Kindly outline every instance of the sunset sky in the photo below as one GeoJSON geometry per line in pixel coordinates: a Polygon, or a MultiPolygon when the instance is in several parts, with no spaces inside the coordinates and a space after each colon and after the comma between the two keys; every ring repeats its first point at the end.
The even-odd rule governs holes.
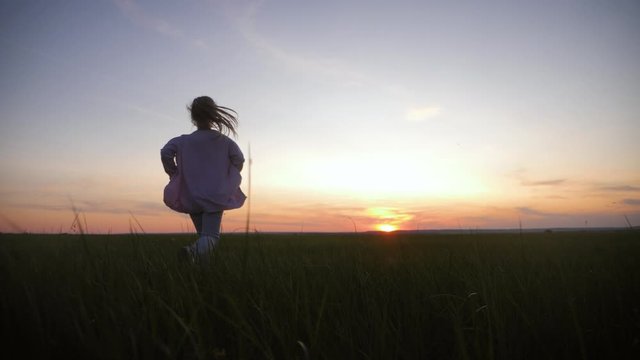
{"type": "MultiPolygon", "coordinates": [[[[72,204],[84,215],[90,232],[129,232],[131,223],[139,222],[146,232],[192,231],[188,216],[170,211],[162,202],[162,190],[168,179],[162,169],[158,151],[170,138],[193,131],[185,106],[196,96],[208,95],[239,113],[238,143],[247,156],[250,142],[252,159],[252,228],[261,231],[362,231],[378,229],[454,229],[525,228],[626,226],[625,215],[634,226],[640,223],[640,1],[269,1],[186,1],[80,0],[76,1],[0,1],[0,231],[68,232],[74,218],[72,204]]],[[[225,214],[222,231],[239,231],[244,227],[245,207],[225,214]]]]}

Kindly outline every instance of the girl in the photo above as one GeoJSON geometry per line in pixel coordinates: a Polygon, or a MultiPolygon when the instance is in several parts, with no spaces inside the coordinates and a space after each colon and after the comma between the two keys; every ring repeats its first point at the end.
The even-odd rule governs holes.
{"type": "Polygon", "coordinates": [[[218,106],[208,95],[195,98],[189,108],[192,123],[198,128],[193,133],[173,138],[161,149],[161,158],[165,171],[171,178],[164,190],[164,203],[173,210],[184,213],[189,213],[199,236],[196,242],[181,249],[181,255],[193,259],[197,257],[207,257],[219,241],[221,220],[224,210],[235,209],[242,206],[246,198],[240,188],[241,178],[240,172],[244,162],[243,154],[237,144],[227,136],[230,132],[236,135],[237,113],[229,108],[218,106]]]}

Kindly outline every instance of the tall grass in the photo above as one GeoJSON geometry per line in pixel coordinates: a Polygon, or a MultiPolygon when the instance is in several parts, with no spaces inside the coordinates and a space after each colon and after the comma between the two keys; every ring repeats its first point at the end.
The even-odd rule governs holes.
{"type": "Polygon", "coordinates": [[[640,240],[634,232],[595,233],[594,232],[542,234],[386,235],[361,234],[329,235],[252,235],[245,244],[244,235],[224,236],[212,262],[201,267],[178,262],[175,255],[179,247],[193,240],[187,236],[150,235],[108,236],[87,235],[77,236],[2,235],[0,246],[0,307],[2,352],[12,357],[126,359],[379,359],[574,359],[631,358],[640,353],[640,240]]]}

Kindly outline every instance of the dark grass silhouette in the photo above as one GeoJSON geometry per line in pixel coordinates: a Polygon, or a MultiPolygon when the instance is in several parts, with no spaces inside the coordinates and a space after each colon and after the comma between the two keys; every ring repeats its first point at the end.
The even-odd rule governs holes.
{"type": "Polygon", "coordinates": [[[193,239],[189,236],[153,235],[0,235],[0,286],[1,352],[8,358],[249,359],[445,359],[578,359],[629,358],[640,353],[640,241],[637,231],[604,232],[424,235],[397,234],[279,235],[250,234],[225,235],[212,262],[203,267],[177,262],[175,251],[193,239]]]}

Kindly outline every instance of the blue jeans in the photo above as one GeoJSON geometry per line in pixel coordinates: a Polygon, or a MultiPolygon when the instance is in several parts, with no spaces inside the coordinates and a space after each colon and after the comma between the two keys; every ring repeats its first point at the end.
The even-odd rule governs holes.
{"type": "Polygon", "coordinates": [[[190,216],[196,229],[198,236],[210,236],[216,239],[220,239],[220,230],[223,211],[219,211],[217,212],[206,212],[194,214],[190,214],[190,216]]]}

